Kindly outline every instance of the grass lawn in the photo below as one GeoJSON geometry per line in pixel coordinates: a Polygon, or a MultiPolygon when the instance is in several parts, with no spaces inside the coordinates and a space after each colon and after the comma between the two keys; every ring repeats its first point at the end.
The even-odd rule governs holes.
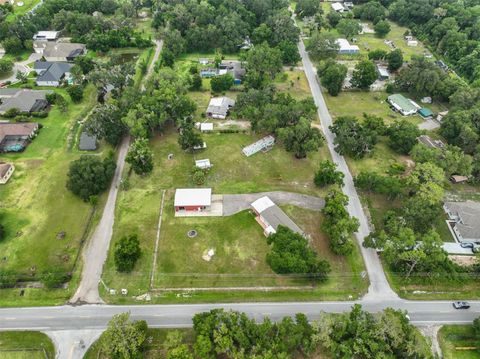
{"type": "MultiPolygon", "coordinates": [[[[43,271],[54,271],[70,272],[78,252],[80,242],[92,210],[91,206],[85,203],[68,191],[65,186],[69,162],[79,157],[78,151],[67,151],[67,136],[72,130],[73,121],[87,109],[92,106],[95,99],[95,91],[93,86],[88,88],[83,102],[79,104],[69,103],[68,113],[64,114],[54,107],[47,118],[38,120],[43,126],[38,135],[23,153],[13,154],[1,154],[0,161],[13,162],[17,169],[8,184],[0,187],[0,195],[2,199],[0,210],[3,214],[6,228],[6,238],[0,244],[0,270],[12,271],[25,279],[36,280],[43,271]],[[66,231],[65,239],[57,239],[57,234],[61,231],[66,231]]],[[[31,300],[27,295],[34,290],[27,290],[24,297],[15,299],[14,305],[22,305],[23,301],[31,300]]],[[[7,305],[3,300],[9,301],[14,299],[9,296],[1,296],[0,303],[7,305]]],[[[70,99],[63,90],[59,90],[65,98],[70,99]]],[[[63,290],[65,298],[70,295],[63,290]]]]}
{"type": "MultiPolygon", "coordinates": [[[[260,228],[251,215],[246,212],[223,218],[173,218],[173,188],[194,186],[190,174],[195,159],[209,158],[214,166],[208,176],[205,186],[212,187],[214,193],[246,193],[276,190],[285,190],[323,196],[327,192],[313,186],[312,177],[319,161],[329,157],[325,147],[319,152],[310,155],[308,159],[297,160],[278,144],[272,151],[247,158],[240,151],[241,147],[252,142],[261,136],[244,134],[212,134],[203,136],[209,147],[200,154],[189,154],[179,149],[176,132],[171,130],[151,141],[155,163],[153,174],[146,176],[131,175],[129,180],[130,190],[120,192],[117,204],[113,244],[124,234],[139,233],[143,254],[133,274],[120,275],[115,272],[112,252],[109,256],[103,278],[107,286],[117,289],[126,288],[134,295],[144,294],[148,289],[162,190],[167,190],[162,227],[158,261],[157,287],[179,286],[272,285],[283,284],[286,280],[275,277],[265,262],[265,254],[268,249],[260,228]],[[202,252],[211,248],[216,248],[216,255],[210,264],[201,259],[202,252]],[[200,233],[195,239],[187,239],[186,232],[194,227],[200,233]],[[168,154],[174,154],[173,160],[167,160],[168,154]],[[201,275],[206,274],[207,282],[201,275]],[[187,277],[185,273],[195,273],[187,277]],[[223,273],[225,278],[219,277],[223,273]]],[[[359,277],[363,264],[360,256],[356,255],[349,259],[333,258],[335,268],[332,280],[309,293],[291,293],[289,297],[309,298],[327,295],[345,298],[349,295],[355,295],[364,290],[365,284],[359,277]],[[336,278],[342,273],[356,273],[352,276],[336,278]]],[[[320,213],[287,208],[300,226],[309,229],[318,239],[318,251],[321,257],[328,256],[328,247],[319,230],[320,213]]],[[[231,295],[231,301],[244,297],[246,293],[222,293],[221,298],[231,295]]],[[[212,293],[200,293],[193,298],[202,302],[204,297],[214,301],[212,293]]],[[[271,294],[270,298],[286,298],[283,292],[271,294]]],[[[156,301],[173,301],[167,295],[156,298],[156,301]]],[[[106,297],[110,301],[118,302],[129,298],[106,297]]]]}
{"type": "Polygon", "coordinates": [[[53,359],[55,356],[55,351],[53,343],[47,335],[40,332],[26,331],[10,331],[8,332],[0,332],[0,358],[5,359],[40,359],[49,358],[53,359]]]}
{"type": "Polygon", "coordinates": [[[277,78],[275,82],[278,92],[288,92],[294,99],[301,100],[310,97],[312,98],[309,85],[306,77],[304,71],[296,70],[286,70],[283,75],[281,75],[277,78]]]}
{"type": "Polygon", "coordinates": [[[480,338],[476,337],[475,336],[472,325],[445,325],[439,330],[438,337],[444,359],[476,359],[480,358],[480,338]]]}
{"type": "MultiPolygon", "coordinates": [[[[393,49],[384,42],[386,40],[394,41],[395,47],[402,50],[405,60],[408,62],[413,55],[424,55],[426,49],[420,41],[418,41],[418,46],[414,47],[407,46],[407,44],[404,38],[404,34],[408,28],[400,26],[390,20],[391,30],[385,38],[379,38],[374,35],[376,34],[365,34],[357,35],[357,44],[360,48],[361,54],[366,54],[370,50],[380,49],[389,52],[393,49]]],[[[373,24],[369,23],[369,27],[373,29],[373,24]]]]}
{"type": "Polygon", "coordinates": [[[25,3],[24,4],[23,6],[19,6],[17,5],[19,1],[15,1],[14,10],[14,12],[10,14],[6,17],[6,21],[10,22],[14,20],[17,17],[25,15],[25,14],[33,8],[36,4],[40,2],[40,0],[22,0],[21,2],[25,3]]]}

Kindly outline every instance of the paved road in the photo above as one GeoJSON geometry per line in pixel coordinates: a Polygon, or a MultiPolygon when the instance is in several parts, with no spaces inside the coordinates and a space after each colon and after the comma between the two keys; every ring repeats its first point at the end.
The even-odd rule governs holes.
{"type": "Polygon", "coordinates": [[[323,198],[316,197],[297,193],[280,191],[276,191],[272,192],[266,192],[246,194],[227,194],[223,195],[223,215],[228,216],[250,208],[250,204],[254,201],[264,196],[268,196],[274,202],[279,205],[286,204],[290,204],[304,208],[318,211],[322,209],[325,203],[323,198]]]}
{"type": "Polygon", "coordinates": [[[310,320],[317,319],[321,311],[338,313],[348,311],[354,303],[360,303],[368,311],[377,312],[389,307],[407,310],[412,322],[417,325],[426,325],[452,323],[471,323],[474,318],[480,316],[480,301],[471,302],[472,307],[468,310],[454,310],[450,301],[420,301],[386,300],[379,301],[363,300],[356,302],[304,302],[282,303],[248,303],[214,304],[170,305],[140,305],[122,306],[100,305],[70,306],[30,308],[6,308],[0,309],[0,330],[39,330],[48,332],[57,331],[88,330],[100,330],[105,329],[108,322],[114,314],[130,311],[133,318],[146,320],[150,326],[160,328],[191,327],[193,315],[216,308],[230,309],[244,312],[249,316],[258,320],[268,316],[275,320],[300,312],[305,313],[310,320]]]}
{"type": "Polygon", "coordinates": [[[315,103],[318,109],[318,113],[326,140],[329,149],[333,160],[337,165],[339,170],[345,174],[343,191],[349,198],[348,208],[350,215],[359,219],[360,225],[356,237],[360,247],[370,281],[370,285],[367,297],[378,299],[389,299],[398,298],[397,294],[391,289],[385,275],[382,265],[378,256],[374,250],[363,248],[362,244],[363,240],[370,232],[368,221],[355,188],[352,177],[347,164],[343,156],[339,155],[334,148],[334,135],[329,128],[333,122],[327,107],[317,80],[315,71],[306,51],[303,40],[300,40],[298,46],[306,76],[308,80],[315,103]]]}

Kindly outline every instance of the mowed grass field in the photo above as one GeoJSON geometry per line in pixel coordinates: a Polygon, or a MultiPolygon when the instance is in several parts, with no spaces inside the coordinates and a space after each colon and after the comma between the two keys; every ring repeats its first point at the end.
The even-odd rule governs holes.
{"type": "MultiPolygon", "coordinates": [[[[91,206],[83,202],[66,189],[67,174],[70,161],[77,159],[79,155],[77,150],[67,151],[67,139],[74,121],[92,106],[95,96],[94,86],[87,88],[84,101],[78,105],[69,102],[68,113],[62,113],[54,105],[47,118],[35,120],[44,125],[38,135],[23,153],[0,155],[0,161],[14,163],[16,170],[7,185],[0,186],[0,211],[3,217],[2,221],[6,228],[6,237],[0,244],[0,270],[10,271],[21,276],[25,279],[38,280],[38,275],[46,271],[70,272],[78,252],[80,240],[91,212],[91,206]],[[62,231],[66,232],[65,238],[57,240],[57,234],[62,231]]],[[[0,303],[5,304],[21,305],[23,301],[30,301],[30,295],[38,299],[38,293],[33,294],[34,289],[27,289],[23,297],[18,298],[18,291],[5,290],[0,293],[10,293],[6,296],[0,295],[0,303]]],[[[60,289],[51,291],[46,296],[58,299],[67,297],[69,291],[60,289]]],[[[69,98],[64,91],[59,90],[68,102],[69,98]]]]}
{"type": "MultiPolygon", "coordinates": [[[[323,147],[321,151],[309,155],[307,159],[299,160],[284,150],[280,144],[268,153],[260,153],[246,159],[240,149],[261,136],[240,133],[230,134],[215,133],[203,136],[208,148],[199,154],[184,153],[177,144],[177,132],[172,129],[157,137],[150,142],[154,152],[155,167],[152,174],[145,176],[130,175],[128,190],[121,191],[118,199],[112,248],[122,235],[137,233],[141,242],[142,256],[132,274],[120,274],[115,271],[112,249],[109,256],[103,278],[108,287],[116,289],[127,288],[132,295],[139,295],[148,291],[162,192],[166,193],[158,256],[155,286],[162,287],[214,286],[297,285],[298,281],[286,280],[273,274],[264,260],[268,247],[260,227],[250,213],[244,212],[230,217],[216,218],[174,218],[173,213],[173,196],[175,188],[195,187],[190,174],[194,164],[194,159],[209,158],[213,165],[204,187],[213,187],[213,193],[248,193],[277,190],[293,191],[323,197],[326,193],[326,189],[317,189],[313,184],[313,174],[320,161],[328,157],[327,149],[323,147]],[[217,251],[212,261],[207,263],[201,258],[204,251],[213,248],[217,251]],[[192,240],[185,235],[190,229],[196,229],[199,235],[192,240]],[[173,154],[173,160],[168,160],[168,154],[173,154]]],[[[348,259],[332,257],[335,269],[330,282],[319,287],[336,295],[354,295],[364,289],[364,283],[359,276],[362,266],[362,259],[356,255],[348,259]],[[349,273],[340,279],[335,276],[343,273],[349,273]]],[[[320,213],[293,208],[292,215],[300,226],[308,226],[318,243],[318,252],[321,258],[329,257],[328,242],[320,233],[320,213]]],[[[106,297],[113,301],[123,300],[112,296],[106,297]]]]}
{"type": "Polygon", "coordinates": [[[53,344],[49,337],[45,334],[40,332],[26,331],[11,331],[7,332],[0,332],[0,358],[5,359],[53,359],[55,356],[55,349],[53,344]]]}
{"type": "Polygon", "coordinates": [[[448,359],[480,359],[480,338],[474,334],[473,325],[445,325],[439,330],[438,337],[442,352],[443,358],[448,359]]]}

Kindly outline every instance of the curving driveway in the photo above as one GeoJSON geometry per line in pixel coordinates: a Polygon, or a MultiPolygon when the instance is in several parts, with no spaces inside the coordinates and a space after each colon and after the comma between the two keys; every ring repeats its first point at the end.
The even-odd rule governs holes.
{"type": "Polygon", "coordinates": [[[229,216],[250,208],[250,204],[254,201],[264,196],[267,196],[278,205],[289,204],[312,210],[319,211],[324,207],[325,203],[324,199],[308,195],[290,192],[278,191],[272,192],[264,192],[248,194],[223,194],[223,216],[229,216]]]}

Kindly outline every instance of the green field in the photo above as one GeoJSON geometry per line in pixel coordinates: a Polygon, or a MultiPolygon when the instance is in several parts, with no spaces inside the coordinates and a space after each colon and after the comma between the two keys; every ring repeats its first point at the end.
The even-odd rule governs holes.
{"type": "Polygon", "coordinates": [[[480,359],[480,339],[475,334],[471,325],[445,325],[439,330],[438,337],[444,359],[480,359]]]}
{"type": "Polygon", "coordinates": [[[36,4],[40,2],[40,0],[22,0],[21,2],[25,3],[24,4],[23,6],[18,6],[17,3],[21,1],[15,1],[14,10],[14,12],[8,15],[6,19],[9,22],[20,16],[24,15],[33,8],[36,4]]]}
{"type": "MultiPolygon", "coordinates": [[[[0,244],[0,252],[2,256],[0,263],[0,270],[12,271],[26,280],[37,280],[39,274],[46,271],[70,272],[77,256],[80,243],[93,208],[76,197],[65,188],[66,175],[70,161],[78,158],[79,154],[76,150],[67,150],[68,143],[73,140],[75,132],[74,122],[81,118],[93,104],[96,96],[92,85],[86,89],[85,100],[79,104],[72,104],[64,90],[57,89],[69,102],[68,112],[64,114],[54,106],[46,119],[37,119],[43,126],[38,135],[23,153],[0,155],[0,161],[10,162],[15,165],[16,171],[8,183],[0,188],[1,206],[0,210],[4,217],[3,221],[6,227],[6,238],[0,244]],[[57,234],[62,231],[66,232],[65,238],[57,240],[57,234]]],[[[1,295],[1,303],[13,301],[13,305],[22,305],[22,301],[29,301],[29,295],[33,290],[27,290],[24,296],[15,298],[1,295]]],[[[70,290],[51,290],[53,296],[68,297],[70,290]]]]}
{"type": "Polygon", "coordinates": [[[0,358],[5,359],[53,359],[55,356],[55,349],[53,343],[48,337],[48,336],[40,332],[18,331],[17,332],[11,331],[9,332],[0,332],[0,358]]]}
{"type": "MultiPolygon", "coordinates": [[[[257,223],[247,212],[224,218],[174,218],[172,204],[173,189],[194,186],[189,172],[194,164],[194,159],[209,158],[213,165],[204,186],[212,187],[214,193],[247,193],[276,190],[285,190],[320,196],[324,196],[327,190],[317,189],[312,182],[313,174],[320,160],[329,157],[326,147],[302,160],[296,159],[279,145],[266,154],[260,153],[247,159],[241,152],[242,146],[250,143],[261,136],[245,134],[211,134],[203,136],[208,148],[200,154],[186,153],[179,148],[176,132],[169,130],[163,135],[157,137],[151,141],[155,164],[153,173],[147,176],[130,175],[129,190],[120,192],[117,204],[113,244],[124,234],[138,233],[142,246],[143,254],[132,274],[120,275],[115,272],[112,252],[109,256],[103,278],[107,286],[117,289],[127,288],[132,295],[139,295],[147,292],[152,265],[152,257],[156,234],[162,191],[167,189],[161,235],[156,281],[158,286],[218,286],[233,285],[239,280],[246,285],[262,285],[283,284],[283,279],[272,278],[272,273],[264,261],[267,248],[266,242],[257,223]],[[210,264],[201,260],[202,252],[211,247],[216,247],[217,255],[210,264]],[[207,273],[209,277],[207,283],[197,275],[194,281],[184,273],[207,273]],[[199,230],[199,236],[193,240],[186,238],[186,232],[193,227],[199,230]],[[218,274],[222,273],[227,277],[220,282],[218,274]],[[167,154],[173,154],[173,159],[168,161],[167,154]],[[262,275],[266,276],[261,282],[257,279],[262,275]],[[252,280],[252,275],[259,277],[252,280]]],[[[321,295],[340,296],[355,295],[364,290],[365,283],[357,277],[362,267],[361,257],[357,254],[347,260],[332,257],[338,271],[332,276],[355,272],[354,278],[337,278],[306,296],[321,295]]],[[[328,244],[319,231],[320,214],[316,212],[304,213],[299,209],[294,209],[292,215],[300,225],[312,227],[311,231],[319,238],[318,251],[321,257],[329,256],[328,244]]],[[[126,299],[110,297],[108,299],[116,302],[126,299]]],[[[156,300],[170,300],[167,296],[156,300]]],[[[210,294],[199,294],[200,299],[210,294]]],[[[238,298],[246,295],[238,292],[238,298]]],[[[298,296],[303,299],[305,293],[298,296]]]]}

